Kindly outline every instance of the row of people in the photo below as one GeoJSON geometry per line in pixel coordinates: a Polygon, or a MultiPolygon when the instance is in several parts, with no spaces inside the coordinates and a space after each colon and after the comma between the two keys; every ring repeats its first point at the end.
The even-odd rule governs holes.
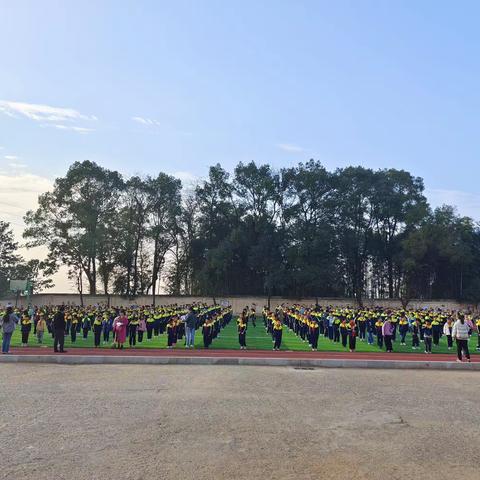
{"type": "Polygon", "coordinates": [[[432,345],[438,346],[442,335],[446,337],[448,350],[453,349],[453,340],[456,339],[458,360],[462,360],[462,351],[469,361],[468,339],[477,332],[477,350],[480,350],[480,317],[470,313],[451,311],[415,310],[411,311],[399,310],[387,310],[380,308],[365,310],[346,308],[321,307],[317,306],[310,308],[299,305],[287,306],[283,305],[277,309],[278,313],[283,315],[283,319],[288,328],[311,346],[313,351],[317,349],[318,336],[322,335],[334,342],[342,343],[344,347],[348,346],[351,352],[355,350],[357,336],[362,341],[367,341],[370,345],[374,345],[376,336],[376,343],[379,348],[384,348],[388,352],[393,352],[393,343],[400,337],[400,344],[406,346],[406,334],[411,334],[412,350],[420,349],[420,342],[424,343],[426,354],[432,353],[432,345]]]}
{"type": "MultiPolygon", "coordinates": [[[[155,336],[167,333],[167,346],[172,347],[186,335],[186,348],[192,348],[194,343],[194,334],[197,329],[202,328],[205,343],[209,344],[217,336],[220,329],[224,327],[231,317],[231,309],[201,304],[202,305],[180,306],[140,307],[134,306],[122,309],[104,307],[48,306],[20,311],[10,306],[0,314],[0,320],[12,318],[12,335],[16,324],[20,323],[22,347],[28,345],[31,332],[36,335],[38,343],[43,343],[45,333],[49,332],[57,340],[59,328],[54,325],[58,316],[62,317],[59,323],[65,326],[60,329],[65,337],[69,335],[72,343],[77,342],[77,333],[85,340],[92,331],[95,347],[99,347],[103,338],[103,344],[110,343],[110,335],[114,341],[112,346],[122,348],[128,339],[129,345],[135,347],[137,343],[142,343],[145,338],[149,341],[155,336]]],[[[8,353],[11,337],[3,328],[5,342],[9,345],[3,349],[8,353]]],[[[64,338],[58,348],[63,350],[64,338]]]]}

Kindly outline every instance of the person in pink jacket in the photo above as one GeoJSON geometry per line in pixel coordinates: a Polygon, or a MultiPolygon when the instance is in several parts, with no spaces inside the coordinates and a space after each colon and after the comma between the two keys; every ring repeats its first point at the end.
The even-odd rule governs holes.
{"type": "Polygon", "coordinates": [[[123,349],[123,344],[125,343],[127,334],[128,319],[126,315],[124,310],[120,311],[120,315],[115,318],[113,324],[114,340],[115,340],[112,348],[116,348],[123,349]]]}
{"type": "Polygon", "coordinates": [[[147,330],[146,322],[144,314],[142,314],[140,318],[138,329],[138,342],[142,344],[144,332],[147,330]]]}

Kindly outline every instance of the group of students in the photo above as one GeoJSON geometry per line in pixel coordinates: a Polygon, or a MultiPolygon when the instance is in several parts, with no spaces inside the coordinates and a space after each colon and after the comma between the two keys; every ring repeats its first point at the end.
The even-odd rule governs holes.
{"type": "Polygon", "coordinates": [[[385,348],[386,352],[392,353],[394,342],[399,339],[401,345],[407,346],[407,335],[411,333],[411,346],[413,350],[418,350],[423,342],[426,354],[432,353],[432,346],[438,346],[441,338],[445,336],[447,340],[447,348],[451,350],[455,341],[457,349],[457,361],[462,361],[463,355],[470,362],[469,341],[475,332],[478,336],[476,349],[480,351],[480,316],[469,312],[426,309],[419,310],[387,309],[380,307],[365,309],[326,307],[319,306],[307,307],[300,305],[282,305],[270,316],[283,317],[284,324],[305,342],[308,342],[313,350],[317,350],[319,337],[323,336],[331,341],[340,343],[352,352],[356,349],[357,338],[361,341],[366,341],[371,345],[377,344],[380,349],[385,348]]]}
{"type": "Polygon", "coordinates": [[[79,337],[86,341],[92,331],[95,347],[112,343],[112,348],[123,349],[126,342],[133,348],[137,345],[163,334],[167,335],[167,348],[174,348],[185,336],[185,348],[193,348],[195,331],[201,327],[205,349],[233,317],[231,307],[211,306],[204,304],[195,305],[139,306],[131,306],[127,308],[116,308],[99,305],[83,307],[62,305],[37,307],[21,310],[10,306],[0,313],[0,326],[3,326],[3,334],[2,353],[8,353],[11,338],[17,323],[21,327],[21,346],[28,346],[32,332],[37,340],[37,344],[43,343],[45,332],[50,333],[54,341],[54,351],[64,352],[64,339],[69,336],[72,344],[76,343],[79,337]]]}

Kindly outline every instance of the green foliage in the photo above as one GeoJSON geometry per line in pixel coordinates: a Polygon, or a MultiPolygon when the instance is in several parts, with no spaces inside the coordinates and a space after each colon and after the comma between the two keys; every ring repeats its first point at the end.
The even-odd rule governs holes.
{"type": "Polygon", "coordinates": [[[208,178],[198,184],[192,193],[182,195],[181,181],[163,173],[155,177],[134,177],[125,180],[118,172],[108,170],[88,161],[74,163],[64,178],[57,179],[53,191],[40,196],[38,210],[27,213],[25,236],[31,245],[45,245],[49,248],[48,271],[61,264],[68,266],[81,291],[86,277],[91,294],[101,285],[104,291],[119,293],[128,297],[157,292],[159,283],[171,293],[209,295],[252,294],[294,296],[349,296],[361,302],[364,296],[410,299],[415,296],[423,298],[451,297],[476,302],[480,301],[480,232],[471,219],[459,217],[451,207],[443,207],[431,212],[423,193],[423,180],[401,170],[389,169],[375,171],[361,167],[349,167],[329,172],[317,161],[312,160],[276,172],[268,165],[239,163],[231,175],[218,164],[210,168],[208,178]]]}

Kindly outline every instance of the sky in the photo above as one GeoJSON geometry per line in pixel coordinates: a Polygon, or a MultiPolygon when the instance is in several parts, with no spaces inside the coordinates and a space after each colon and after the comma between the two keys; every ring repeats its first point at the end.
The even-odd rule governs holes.
{"type": "Polygon", "coordinates": [[[88,159],[126,174],[154,174],[164,170],[188,182],[206,176],[209,166],[218,162],[231,171],[238,162],[253,160],[279,168],[314,158],[331,170],[350,165],[404,169],[424,178],[427,196],[434,207],[446,203],[456,205],[460,213],[480,220],[479,166],[480,156],[480,55],[480,2],[464,0],[457,2],[414,0],[294,1],[216,1],[139,1],[0,0],[0,218],[10,221],[20,239],[24,211],[35,206],[37,196],[50,188],[56,176],[63,176],[71,162],[88,159]]]}

